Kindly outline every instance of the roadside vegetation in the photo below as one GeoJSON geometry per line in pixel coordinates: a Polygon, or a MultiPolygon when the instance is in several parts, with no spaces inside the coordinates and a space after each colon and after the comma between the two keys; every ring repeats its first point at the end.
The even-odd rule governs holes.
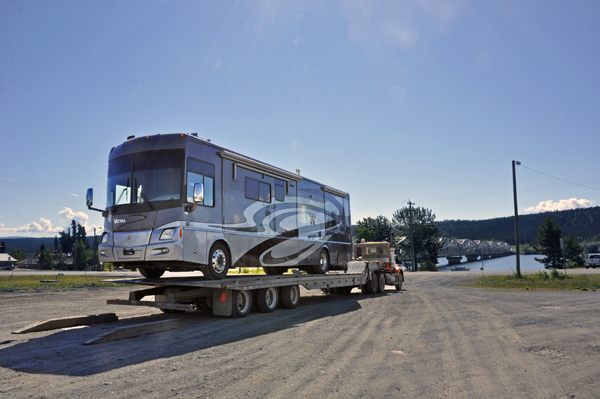
{"type": "Polygon", "coordinates": [[[71,276],[67,275],[57,276],[56,274],[42,276],[38,275],[28,276],[6,276],[0,276],[0,292],[26,291],[29,290],[57,290],[68,289],[91,288],[112,288],[125,286],[124,285],[111,282],[103,282],[107,277],[97,276],[71,276]]]}
{"type": "Polygon", "coordinates": [[[483,288],[524,290],[539,291],[568,291],[572,290],[583,291],[595,291],[600,290],[600,275],[566,275],[558,271],[554,268],[551,273],[543,271],[534,274],[522,275],[520,278],[515,275],[503,276],[495,276],[483,277],[468,283],[461,284],[461,286],[483,288]]]}

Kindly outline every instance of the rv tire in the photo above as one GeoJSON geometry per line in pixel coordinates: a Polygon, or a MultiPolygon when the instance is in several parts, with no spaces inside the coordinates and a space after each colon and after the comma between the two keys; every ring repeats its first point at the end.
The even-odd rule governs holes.
{"type": "Polygon", "coordinates": [[[218,242],[213,245],[210,251],[208,261],[208,265],[202,270],[205,275],[211,279],[219,280],[224,278],[227,274],[230,267],[230,263],[229,254],[227,249],[223,243],[218,242]]]}
{"type": "Polygon", "coordinates": [[[138,270],[143,277],[152,279],[159,278],[164,274],[164,270],[160,269],[143,267],[139,267],[138,270]]]}
{"type": "Polygon", "coordinates": [[[287,268],[277,267],[263,267],[265,274],[270,275],[283,275],[288,270],[287,268]]]}
{"type": "Polygon", "coordinates": [[[322,249],[319,256],[319,264],[317,265],[312,266],[313,275],[314,274],[326,274],[329,270],[329,256],[327,250],[323,249],[322,249]]]}

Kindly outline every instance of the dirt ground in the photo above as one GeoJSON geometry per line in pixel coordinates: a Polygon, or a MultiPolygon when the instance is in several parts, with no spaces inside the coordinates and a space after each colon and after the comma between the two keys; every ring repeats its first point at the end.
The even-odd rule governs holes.
{"type": "MultiPolygon", "coordinates": [[[[409,273],[402,291],[396,293],[391,286],[384,294],[369,296],[356,293],[348,295],[325,295],[316,291],[303,291],[300,306],[294,310],[279,309],[271,314],[253,313],[245,319],[218,318],[204,312],[181,315],[163,314],[152,308],[106,305],[106,299],[126,299],[130,288],[77,290],[45,293],[0,293],[0,397],[5,398],[261,398],[518,398],[600,398],[600,292],[525,292],[487,291],[457,287],[458,283],[481,276],[481,272],[409,273]],[[116,327],[177,317],[185,323],[181,329],[85,347],[82,343],[116,327]],[[119,322],[80,328],[16,335],[11,332],[48,318],[115,312],[120,318],[119,322]]],[[[578,273],[596,273],[589,269],[578,273]]]]}

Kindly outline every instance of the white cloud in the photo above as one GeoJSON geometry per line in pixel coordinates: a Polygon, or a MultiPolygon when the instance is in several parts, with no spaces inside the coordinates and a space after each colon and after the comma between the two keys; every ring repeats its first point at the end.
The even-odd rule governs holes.
{"type": "Polygon", "coordinates": [[[4,223],[0,223],[0,227],[4,227],[5,226],[4,223]]]}
{"type": "Polygon", "coordinates": [[[32,222],[13,230],[15,232],[43,233],[56,233],[64,229],[61,227],[53,227],[51,221],[47,219],[40,218],[40,223],[32,222]]]}
{"type": "Polygon", "coordinates": [[[58,214],[64,222],[71,222],[71,220],[74,220],[80,224],[85,226],[89,220],[89,216],[83,212],[75,212],[70,208],[63,207],[63,210],[59,211],[58,214]]]}
{"type": "Polygon", "coordinates": [[[525,209],[526,212],[539,212],[556,211],[574,209],[588,207],[592,206],[592,201],[585,199],[570,198],[572,199],[565,199],[558,202],[554,202],[553,200],[541,201],[538,205],[534,207],[530,207],[525,209]]]}

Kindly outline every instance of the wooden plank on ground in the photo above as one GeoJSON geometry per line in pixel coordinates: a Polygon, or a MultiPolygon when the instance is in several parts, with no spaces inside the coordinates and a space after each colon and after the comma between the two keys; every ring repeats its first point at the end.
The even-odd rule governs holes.
{"type": "Polygon", "coordinates": [[[52,319],[32,324],[18,331],[11,332],[14,334],[20,334],[34,332],[45,331],[64,328],[102,323],[118,321],[118,318],[115,313],[107,313],[105,314],[91,315],[52,319]]]}
{"type": "Polygon", "coordinates": [[[176,319],[152,322],[122,327],[116,329],[110,332],[101,335],[91,340],[84,342],[83,345],[88,345],[102,343],[112,341],[159,332],[166,331],[183,327],[183,321],[176,319]]]}

